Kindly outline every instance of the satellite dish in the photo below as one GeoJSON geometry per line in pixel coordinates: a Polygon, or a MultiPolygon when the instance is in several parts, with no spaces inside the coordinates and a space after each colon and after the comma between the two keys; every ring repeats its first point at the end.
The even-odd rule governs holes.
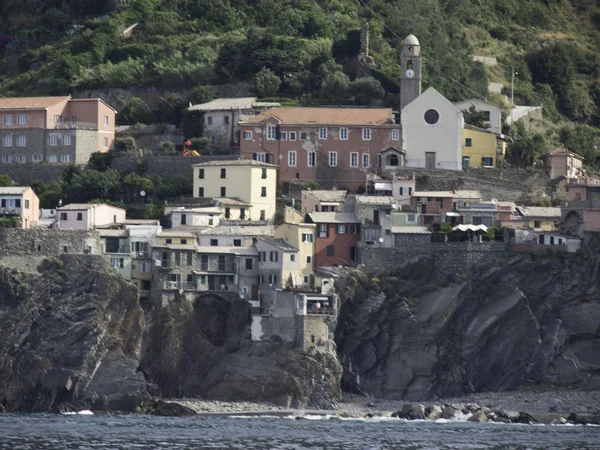
{"type": "Polygon", "coordinates": [[[239,295],[240,299],[244,299],[245,298],[245,294],[241,293],[239,295]]]}
{"type": "Polygon", "coordinates": [[[147,196],[146,195],[146,192],[143,190],[140,191],[140,196],[143,197],[147,196]]]}
{"type": "Polygon", "coordinates": [[[393,205],[392,203],[392,208],[393,210],[397,210],[399,209],[399,205],[395,203],[393,205]]]}
{"type": "Polygon", "coordinates": [[[384,238],[382,237],[380,237],[379,240],[380,243],[383,243],[384,242],[384,238]]]}
{"type": "Polygon", "coordinates": [[[493,203],[491,204],[498,205],[498,199],[496,198],[492,198],[491,202],[493,203]]]}

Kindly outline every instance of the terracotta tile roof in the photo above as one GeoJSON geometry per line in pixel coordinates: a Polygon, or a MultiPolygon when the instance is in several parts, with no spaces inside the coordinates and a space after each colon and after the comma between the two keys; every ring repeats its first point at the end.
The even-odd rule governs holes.
{"type": "Polygon", "coordinates": [[[69,100],[70,96],[63,96],[61,97],[24,97],[18,98],[12,97],[0,98],[0,109],[43,109],[57,104],[58,103],[69,100]]]}
{"type": "Polygon", "coordinates": [[[563,147],[558,147],[548,152],[547,155],[557,156],[558,155],[562,155],[574,157],[581,160],[585,159],[581,156],[572,152],[567,149],[563,147]]]}
{"type": "Polygon", "coordinates": [[[279,167],[276,165],[270,164],[250,159],[236,159],[234,160],[217,160],[209,161],[193,164],[192,163],[192,167],[222,166],[258,166],[267,168],[270,167],[279,167]]]}
{"type": "Polygon", "coordinates": [[[333,107],[326,108],[312,107],[274,107],[258,115],[251,117],[248,121],[242,123],[260,123],[270,116],[274,116],[278,118],[282,124],[312,124],[335,125],[376,125],[393,124],[392,112],[392,108],[347,108],[341,107],[337,108],[333,107]]]}

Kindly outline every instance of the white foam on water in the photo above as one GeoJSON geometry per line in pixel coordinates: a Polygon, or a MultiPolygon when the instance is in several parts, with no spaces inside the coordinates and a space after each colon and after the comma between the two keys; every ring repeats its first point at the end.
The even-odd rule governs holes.
{"type": "Polygon", "coordinates": [[[64,415],[91,415],[95,414],[91,411],[89,410],[83,410],[75,412],[71,411],[61,411],[61,414],[64,415]]]}

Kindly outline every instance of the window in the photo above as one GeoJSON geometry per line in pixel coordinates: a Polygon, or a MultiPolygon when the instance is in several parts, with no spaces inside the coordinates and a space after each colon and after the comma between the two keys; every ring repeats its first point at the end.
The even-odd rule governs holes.
{"type": "Polygon", "coordinates": [[[25,203],[24,205],[25,209],[29,209],[29,200],[25,200],[24,203],[25,203]]]}
{"type": "Polygon", "coordinates": [[[368,154],[363,154],[362,157],[362,164],[363,168],[369,168],[370,166],[370,155],[368,154]]]}
{"type": "Polygon", "coordinates": [[[362,139],[365,141],[370,141],[371,139],[371,129],[369,128],[363,128],[362,131],[362,139]]]}
{"type": "Polygon", "coordinates": [[[351,234],[358,234],[358,225],[354,224],[352,224],[351,227],[351,234]]]}
{"type": "Polygon", "coordinates": [[[310,152],[308,152],[307,166],[310,167],[315,167],[316,165],[316,152],[312,151],[310,152]]]}
{"type": "Polygon", "coordinates": [[[253,158],[257,161],[262,162],[266,162],[267,160],[267,153],[265,152],[261,152],[263,153],[256,153],[254,154],[255,158],[253,158]]]}
{"type": "Polygon", "coordinates": [[[407,222],[410,223],[416,223],[416,214],[407,214],[406,219],[407,222]]]}
{"type": "Polygon", "coordinates": [[[272,284],[276,284],[277,282],[277,276],[275,275],[269,275],[269,283],[272,284]]]}
{"type": "Polygon", "coordinates": [[[82,212],[78,212],[77,215],[77,221],[82,221],[83,219],[83,214],[82,212]]]}
{"type": "Polygon", "coordinates": [[[332,167],[336,167],[337,165],[337,152],[329,152],[329,166],[332,167]]]}
{"type": "Polygon", "coordinates": [[[541,226],[541,221],[534,221],[534,228],[540,228],[541,226]]]}
{"type": "Polygon", "coordinates": [[[465,141],[465,147],[472,147],[472,138],[466,138],[465,141]]]}
{"type": "Polygon", "coordinates": [[[218,246],[218,239],[210,239],[210,246],[218,246]]]}
{"type": "Polygon", "coordinates": [[[327,238],[329,233],[328,232],[328,225],[326,224],[319,224],[319,238],[327,238]]]}
{"type": "Polygon", "coordinates": [[[265,210],[261,210],[260,213],[260,219],[258,219],[262,221],[266,220],[266,212],[265,210]]]}
{"type": "Polygon", "coordinates": [[[35,162],[41,162],[43,158],[42,159],[42,155],[38,154],[34,154],[36,155],[32,155],[32,161],[35,162]]]}
{"type": "Polygon", "coordinates": [[[241,239],[234,239],[233,242],[233,246],[236,247],[241,247],[242,243],[241,239]]]}
{"type": "Polygon", "coordinates": [[[270,255],[269,257],[271,262],[278,262],[278,252],[276,251],[270,251],[270,255]]]}
{"type": "Polygon", "coordinates": [[[252,270],[253,268],[253,260],[250,258],[246,258],[245,261],[245,266],[246,270],[252,270]]]}
{"type": "Polygon", "coordinates": [[[72,125],[76,125],[77,121],[77,117],[76,116],[72,116],[71,119],[71,123],[72,125]]]}
{"type": "Polygon", "coordinates": [[[392,129],[392,140],[399,140],[399,130],[397,129],[392,129]]]}
{"type": "Polygon", "coordinates": [[[108,116],[104,116],[104,126],[108,126],[109,124],[109,118],[108,116]]]}
{"type": "Polygon", "coordinates": [[[290,261],[295,262],[295,256],[296,255],[292,254],[290,256],[290,261]]]}
{"type": "Polygon", "coordinates": [[[204,197],[204,189],[203,187],[199,187],[198,190],[198,197],[204,197]]]}
{"type": "Polygon", "coordinates": [[[307,132],[300,132],[300,139],[303,140],[307,140],[307,132]]]}
{"type": "Polygon", "coordinates": [[[280,133],[280,140],[284,141],[287,140],[288,133],[284,131],[283,131],[281,132],[280,133]]]}
{"type": "Polygon", "coordinates": [[[335,247],[332,245],[328,245],[327,248],[327,255],[328,257],[332,257],[335,256],[335,247]]]}
{"type": "Polygon", "coordinates": [[[218,270],[222,271],[226,270],[226,260],[224,255],[219,255],[218,258],[218,270]]]}
{"type": "Polygon", "coordinates": [[[351,152],[350,155],[350,167],[357,168],[358,166],[358,153],[356,152],[351,152]]]}
{"type": "Polygon", "coordinates": [[[240,208],[240,219],[244,220],[245,218],[246,220],[245,212],[245,208],[240,208]]]}
{"type": "Polygon", "coordinates": [[[13,125],[13,115],[4,115],[4,125],[13,125]]]}
{"type": "Polygon", "coordinates": [[[220,178],[225,179],[226,177],[226,170],[225,168],[221,168],[220,171],[220,178]]]}
{"type": "Polygon", "coordinates": [[[296,141],[297,132],[293,131],[289,133],[289,140],[292,141],[296,141]]]}
{"type": "Polygon", "coordinates": [[[48,145],[51,146],[56,146],[58,143],[58,136],[53,134],[48,136],[48,145]]]}
{"type": "Polygon", "coordinates": [[[291,167],[295,167],[296,165],[296,158],[297,154],[296,151],[289,151],[288,154],[288,166],[291,167]]]}
{"type": "Polygon", "coordinates": [[[273,125],[267,125],[267,140],[275,140],[276,138],[276,129],[277,127],[273,125]]]}
{"type": "Polygon", "coordinates": [[[125,268],[124,267],[124,259],[122,258],[111,258],[111,264],[114,268],[119,269],[125,268]]]}
{"type": "Polygon", "coordinates": [[[172,239],[168,238],[165,240],[166,244],[172,244],[172,239]]]}
{"type": "Polygon", "coordinates": [[[106,148],[108,148],[108,138],[105,137],[103,140],[103,146],[106,148]]]}
{"type": "Polygon", "coordinates": [[[326,140],[327,138],[327,128],[319,128],[319,139],[322,140],[326,140]]]}
{"type": "Polygon", "coordinates": [[[181,225],[187,225],[187,214],[182,214],[180,215],[181,219],[180,218],[181,225]]]}
{"type": "Polygon", "coordinates": [[[228,219],[231,217],[231,209],[228,207],[226,207],[225,210],[225,218],[228,219]]]}
{"type": "Polygon", "coordinates": [[[258,257],[259,255],[259,260],[260,262],[265,261],[266,261],[266,252],[262,251],[260,253],[259,251],[258,257]]]}
{"type": "Polygon", "coordinates": [[[262,168],[261,179],[266,179],[267,177],[267,170],[266,168],[262,168]]]}
{"type": "Polygon", "coordinates": [[[228,116],[224,116],[223,119],[224,126],[225,125],[229,125],[229,118],[228,116]]]}
{"type": "Polygon", "coordinates": [[[200,270],[205,271],[209,270],[208,269],[208,255],[204,254],[200,256],[200,270]]]}
{"type": "Polygon", "coordinates": [[[63,145],[68,146],[72,145],[72,139],[71,135],[64,135],[63,138],[63,145]]]}
{"type": "Polygon", "coordinates": [[[193,264],[193,253],[191,252],[187,252],[187,261],[186,261],[188,266],[192,266],[193,264]]]}
{"type": "Polygon", "coordinates": [[[482,116],[483,121],[490,121],[490,111],[480,111],[480,113],[482,116]]]}
{"type": "Polygon", "coordinates": [[[308,255],[306,258],[306,262],[307,264],[311,264],[312,262],[312,256],[308,255]]]}
{"type": "Polygon", "coordinates": [[[337,234],[346,234],[346,225],[338,225],[337,228],[337,234]]]}
{"type": "Polygon", "coordinates": [[[431,125],[436,124],[439,120],[439,112],[433,109],[430,109],[425,112],[424,117],[425,122],[431,125]]]}
{"type": "Polygon", "coordinates": [[[4,163],[11,163],[12,161],[12,157],[10,155],[6,155],[1,157],[1,162],[4,163]]]}
{"type": "Polygon", "coordinates": [[[9,147],[13,145],[13,136],[11,135],[5,135],[3,139],[3,144],[5,147],[9,147]]]}
{"type": "Polygon", "coordinates": [[[61,212],[60,215],[60,220],[68,220],[68,213],[64,212],[61,212]]]}
{"type": "Polygon", "coordinates": [[[342,140],[348,140],[348,128],[339,128],[339,139],[342,140]]]}
{"type": "Polygon", "coordinates": [[[25,114],[18,114],[17,117],[17,124],[22,125],[28,124],[27,123],[27,115],[25,114]]]}
{"type": "Polygon", "coordinates": [[[199,169],[198,178],[200,179],[204,179],[205,175],[205,173],[204,169],[199,169]]]}
{"type": "Polygon", "coordinates": [[[482,166],[493,166],[493,158],[491,157],[482,157],[482,166]]]}
{"type": "Polygon", "coordinates": [[[226,187],[221,187],[220,190],[220,196],[222,197],[226,197],[226,187]]]}
{"type": "Polygon", "coordinates": [[[70,162],[71,160],[71,156],[67,154],[68,155],[61,155],[61,162],[66,163],[70,162]]]}
{"type": "Polygon", "coordinates": [[[208,116],[207,119],[207,125],[211,126],[213,124],[213,120],[212,116],[208,116]]]}
{"type": "Polygon", "coordinates": [[[141,261],[143,262],[139,262],[139,272],[148,273],[151,271],[151,264],[145,261],[141,261]]]}
{"type": "Polygon", "coordinates": [[[311,233],[302,233],[301,241],[304,242],[308,242],[312,243],[313,241],[313,234],[311,233]]]}
{"type": "Polygon", "coordinates": [[[21,163],[26,163],[27,161],[27,157],[24,155],[17,155],[15,158],[16,162],[21,163]]]}

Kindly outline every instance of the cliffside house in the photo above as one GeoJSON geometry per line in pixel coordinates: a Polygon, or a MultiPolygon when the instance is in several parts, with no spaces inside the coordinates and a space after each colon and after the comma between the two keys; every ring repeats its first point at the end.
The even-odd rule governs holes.
{"type": "Polygon", "coordinates": [[[465,123],[463,130],[462,167],[464,169],[471,167],[481,168],[482,167],[495,167],[503,161],[506,153],[506,136],[493,132],[494,131],[478,128],[465,123]]]}
{"type": "Polygon", "coordinates": [[[417,210],[420,215],[420,225],[438,225],[444,222],[454,226],[461,223],[461,216],[456,207],[464,208],[468,207],[472,202],[481,202],[481,196],[478,191],[464,190],[458,190],[456,191],[418,191],[414,193],[411,199],[411,205],[416,206],[417,210]]]}
{"type": "Polygon", "coordinates": [[[39,222],[39,199],[31,187],[18,187],[0,187],[0,217],[5,218],[14,218],[18,228],[28,229],[37,227],[39,222]]]}
{"type": "Polygon", "coordinates": [[[536,231],[553,231],[557,229],[557,225],[561,219],[561,207],[529,207],[517,206],[516,209],[517,214],[515,218],[517,223],[525,227],[530,228],[536,231]]]}
{"type": "Polygon", "coordinates": [[[115,133],[115,119],[116,111],[101,99],[73,99],[69,96],[53,97],[0,98],[0,164],[29,163],[46,162],[52,164],[86,164],[93,152],[107,152],[113,148],[115,133]]]}
{"type": "Polygon", "coordinates": [[[188,208],[184,207],[178,207],[171,210],[169,214],[169,219],[172,227],[177,228],[181,226],[192,226],[196,227],[203,226],[215,226],[219,225],[221,218],[224,213],[223,208],[215,206],[209,207],[200,207],[196,208],[192,207],[188,208]]]}
{"type": "Polygon", "coordinates": [[[584,232],[600,232],[600,185],[567,185],[567,200],[561,203],[561,214],[562,226],[567,232],[582,236],[584,232]]]}
{"type": "Polygon", "coordinates": [[[584,158],[577,154],[569,151],[565,148],[560,147],[552,150],[545,155],[545,160],[546,166],[550,171],[550,177],[557,180],[556,191],[565,194],[567,191],[567,185],[571,184],[584,182],[585,174],[583,166],[584,158]]]}
{"type": "Polygon", "coordinates": [[[97,204],[80,204],[74,203],[59,207],[56,211],[57,215],[56,220],[52,227],[65,230],[92,230],[98,227],[113,224],[123,223],[126,219],[126,210],[124,209],[101,203],[97,204]]]}
{"type": "Polygon", "coordinates": [[[196,198],[211,198],[216,201],[215,205],[224,209],[223,217],[230,220],[253,221],[265,221],[272,224],[275,217],[276,207],[277,166],[250,159],[239,159],[236,160],[212,161],[193,165],[193,193],[196,198]]]}
{"type": "Polygon", "coordinates": [[[279,163],[279,179],[285,193],[292,181],[316,181],[324,187],[344,186],[353,190],[364,185],[365,172],[392,170],[403,165],[404,153],[400,144],[400,126],[394,122],[391,108],[376,108],[283,107],[270,109],[263,113],[240,122],[240,153],[245,157],[260,161],[279,163]]]}
{"type": "Polygon", "coordinates": [[[276,102],[258,102],[255,97],[245,97],[243,98],[221,98],[210,101],[206,103],[193,105],[189,107],[189,111],[198,111],[203,113],[203,122],[204,128],[203,137],[209,138],[213,146],[224,149],[239,148],[240,139],[239,122],[249,117],[264,112],[267,108],[281,106],[276,102]]]}
{"type": "Polygon", "coordinates": [[[416,182],[414,172],[408,176],[400,176],[395,173],[391,173],[391,178],[383,178],[376,174],[370,173],[366,175],[367,194],[381,196],[391,196],[399,204],[410,204],[410,200],[412,195],[415,190],[416,182]]]}
{"type": "Polygon", "coordinates": [[[305,214],[311,212],[343,212],[344,202],[347,194],[347,190],[304,190],[301,194],[301,201],[302,213],[305,214]]]}
{"type": "Polygon", "coordinates": [[[354,264],[357,259],[357,244],[360,239],[360,222],[355,214],[335,212],[315,212],[306,214],[306,222],[316,224],[315,256],[315,269],[326,266],[346,266],[354,264]]]}
{"type": "Polygon", "coordinates": [[[300,286],[310,288],[316,288],[319,284],[315,276],[314,268],[315,252],[315,237],[317,224],[298,222],[292,223],[286,222],[276,227],[274,231],[275,237],[284,240],[292,246],[298,249],[299,276],[301,280],[300,286]]]}
{"type": "Polygon", "coordinates": [[[479,99],[472,98],[459,102],[455,103],[455,106],[463,112],[469,111],[472,106],[476,111],[483,114],[483,123],[489,126],[489,130],[494,133],[498,134],[502,133],[502,110],[504,109],[502,106],[479,99]]]}

